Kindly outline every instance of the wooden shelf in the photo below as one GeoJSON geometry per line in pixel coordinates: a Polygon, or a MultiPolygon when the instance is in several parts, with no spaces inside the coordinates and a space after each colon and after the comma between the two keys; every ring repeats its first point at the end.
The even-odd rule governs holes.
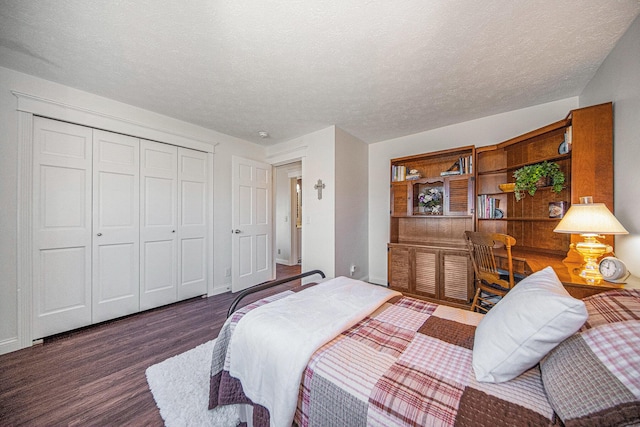
{"type": "Polygon", "coordinates": [[[550,157],[541,158],[531,162],[525,162],[517,164],[510,165],[507,167],[498,169],[479,172],[478,173],[479,176],[492,175],[498,174],[505,173],[516,170],[524,166],[540,163],[545,161],[550,162],[555,162],[563,160],[570,160],[572,155],[568,154],[558,155],[550,157]]]}
{"type": "Polygon", "coordinates": [[[558,222],[561,220],[558,218],[547,218],[525,217],[506,217],[504,218],[478,218],[479,221],[541,221],[558,222]]]}
{"type": "Polygon", "coordinates": [[[526,162],[518,164],[511,165],[506,168],[506,172],[519,169],[524,166],[540,163],[545,161],[550,162],[555,162],[563,160],[570,160],[572,155],[568,154],[558,155],[557,156],[541,158],[531,162],[526,162]]]}
{"type": "Polygon", "coordinates": [[[406,217],[410,217],[423,218],[436,219],[474,219],[473,215],[432,215],[420,213],[412,213],[414,214],[406,217]]]}

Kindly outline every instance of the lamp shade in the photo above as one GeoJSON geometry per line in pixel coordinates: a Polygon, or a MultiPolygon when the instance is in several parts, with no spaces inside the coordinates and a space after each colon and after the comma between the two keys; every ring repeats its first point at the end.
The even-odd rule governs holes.
{"type": "Polygon", "coordinates": [[[628,234],[628,232],[608,209],[604,203],[586,203],[584,204],[573,204],[555,228],[553,232],[576,234],[628,234]]]}

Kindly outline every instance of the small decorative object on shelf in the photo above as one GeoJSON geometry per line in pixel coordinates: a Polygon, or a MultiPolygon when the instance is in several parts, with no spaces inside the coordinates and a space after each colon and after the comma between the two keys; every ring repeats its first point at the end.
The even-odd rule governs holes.
{"type": "Polygon", "coordinates": [[[515,183],[506,183],[502,184],[499,184],[498,186],[501,191],[506,192],[514,192],[515,188],[515,183]]]}
{"type": "Polygon", "coordinates": [[[406,175],[405,179],[408,180],[413,180],[420,179],[421,177],[417,169],[412,169],[408,172],[410,173],[406,175]]]}
{"type": "Polygon", "coordinates": [[[550,185],[552,191],[559,193],[562,189],[565,182],[565,178],[564,174],[557,163],[544,161],[544,162],[524,166],[514,172],[513,176],[516,180],[515,183],[515,197],[518,202],[525,196],[525,192],[532,196],[534,195],[538,187],[550,185]],[[541,185],[540,182],[543,178],[545,183],[541,185]]]}
{"type": "Polygon", "coordinates": [[[558,153],[562,155],[567,154],[569,151],[569,145],[566,140],[559,145],[558,149],[558,153]]]}
{"type": "Polygon", "coordinates": [[[559,201],[561,202],[549,202],[549,218],[559,218],[557,219],[563,218],[564,215],[567,209],[567,202],[563,201],[559,201]]]}
{"type": "Polygon", "coordinates": [[[425,187],[418,195],[418,205],[423,208],[423,212],[428,215],[443,215],[443,208],[442,204],[443,200],[443,191],[442,187],[425,187]]]}

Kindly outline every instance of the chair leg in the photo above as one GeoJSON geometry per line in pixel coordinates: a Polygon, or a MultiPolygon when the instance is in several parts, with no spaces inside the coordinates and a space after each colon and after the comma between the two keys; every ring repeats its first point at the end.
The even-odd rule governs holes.
{"type": "Polygon", "coordinates": [[[478,286],[473,299],[471,308],[470,310],[474,312],[476,311],[478,300],[481,292],[481,288],[478,286]]]}

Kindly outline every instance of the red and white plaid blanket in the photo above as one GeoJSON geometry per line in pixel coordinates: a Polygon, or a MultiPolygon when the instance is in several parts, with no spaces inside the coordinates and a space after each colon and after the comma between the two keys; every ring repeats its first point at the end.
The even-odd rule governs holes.
{"type": "MultiPolygon", "coordinates": [[[[555,416],[545,396],[538,366],[511,381],[498,384],[476,382],[472,367],[472,352],[475,328],[481,318],[479,314],[405,297],[397,297],[316,351],[304,372],[295,421],[300,426],[318,425],[351,426],[430,426],[463,425],[476,426],[551,425],[555,423],[555,416]]],[[[242,311],[235,314],[221,332],[214,350],[211,375],[210,408],[227,403],[248,403],[240,384],[225,371],[226,347],[235,322],[242,316],[242,311]]],[[[254,408],[254,425],[269,425],[268,413],[262,408],[254,408]]]]}

